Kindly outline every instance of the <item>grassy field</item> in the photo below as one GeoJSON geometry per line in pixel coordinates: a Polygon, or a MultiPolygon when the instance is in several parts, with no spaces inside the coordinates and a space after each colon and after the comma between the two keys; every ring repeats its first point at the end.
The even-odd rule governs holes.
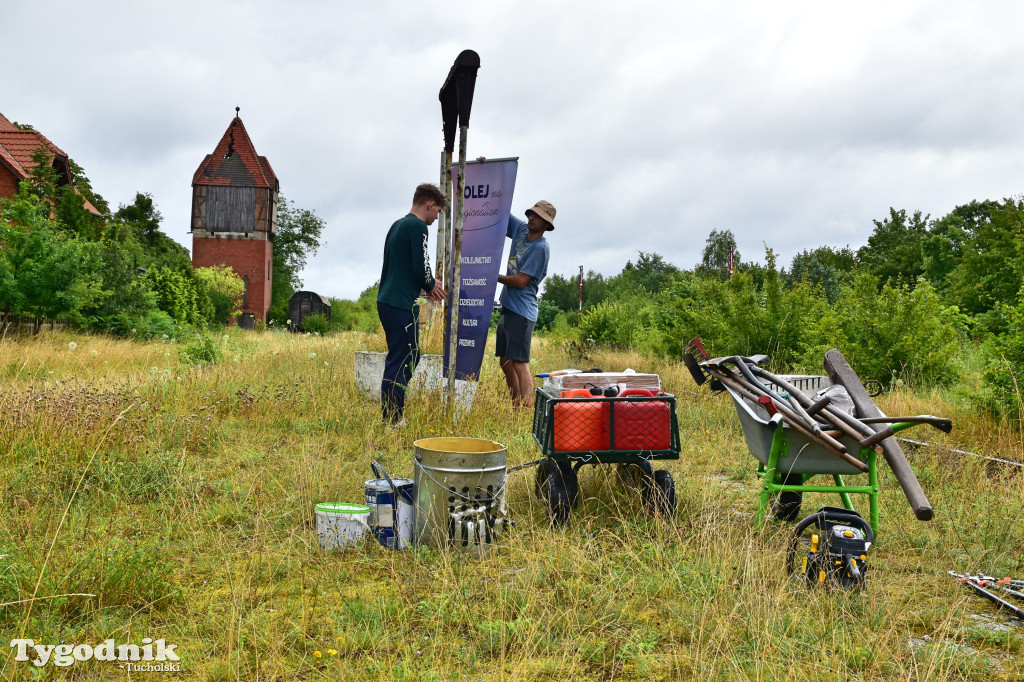
{"type": "MultiPolygon", "coordinates": [[[[182,345],[56,333],[0,344],[0,624],[7,640],[24,637],[48,644],[163,639],[178,646],[181,672],[162,674],[188,679],[521,680],[832,679],[1024,679],[1021,623],[1007,618],[945,576],[948,569],[1024,577],[1024,487],[1021,476],[934,447],[909,456],[937,515],[929,524],[916,521],[891,473],[883,465],[880,534],[869,556],[868,590],[858,594],[808,588],[783,574],[787,526],[772,521],[760,532],[752,523],[759,482],[731,403],[696,388],[681,363],[621,354],[598,354],[586,366],[659,372],[665,389],[678,395],[683,454],[667,464],[677,484],[678,510],[673,524],[649,516],[634,492],[617,485],[612,466],[581,470],[581,503],[568,527],[552,531],[533,492],[533,468],[509,474],[508,507],[517,524],[493,557],[478,562],[425,549],[394,553],[371,543],[353,551],[328,553],[318,548],[313,509],[319,501],[360,501],[375,458],[396,476],[412,476],[412,442],[421,437],[451,435],[490,438],[507,445],[510,465],[539,457],[530,432],[532,415],[512,408],[493,357],[487,359],[475,408],[454,424],[433,395],[411,397],[406,430],[386,430],[379,422],[379,405],[363,396],[353,381],[354,352],[380,342],[350,333],[326,338],[228,330],[214,339],[223,356],[215,366],[195,366],[180,360],[182,345]]],[[[902,435],[979,452],[1021,457],[1020,437],[1014,426],[976,416],[941,393],[897,391],[877,400],[887,413],[934,413],[955,419],[950,437],[921,426],[902,435]]],[[[0,659],[1,678],[121,679],[128,674],[113,662],[93,661],[62,667],[18,663],[8,647],[0,659]]],[[[535,371],[572,366],[557,345],[535,339],[535,371]]],[[[805,514],[835,499],[807,497],[805,514]]]]}

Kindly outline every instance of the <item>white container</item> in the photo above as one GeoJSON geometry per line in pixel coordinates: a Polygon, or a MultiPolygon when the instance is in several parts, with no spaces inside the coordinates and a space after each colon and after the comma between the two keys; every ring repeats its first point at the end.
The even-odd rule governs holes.
{"type": "Polygon", "coordinates": [[[366,505],[346,503],[321,503],[316,505],[316,527],[319,544],[326,550],[342,549],[356,545],[365,538],[369,532],[368,519],[371,511],[366,505]]]}

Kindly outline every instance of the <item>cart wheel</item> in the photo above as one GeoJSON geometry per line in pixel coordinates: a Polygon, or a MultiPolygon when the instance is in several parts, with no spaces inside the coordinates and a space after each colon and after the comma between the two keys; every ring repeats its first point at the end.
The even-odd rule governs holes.
{"type": "Polygon", "coordinates": [[[649,460],[639,460],[638,462],[632,463],[621,463],[616,466],[616,474],[619,482],[623,487],[630,488],[634,488],[641,485],[644,485],[653,478],[654,474],[653,466],[649,460]]]}
{"type": "Polygon", "coordinates": [[[578,482],[575,474],[570,465],[555,462],[551,460],[543,460],[538,467],[535,488],[536,495],[544,501],[550,523],[555,526],[561,526],[568,522],[571,510],[575,504],[578,493],[578,482]]]}
{"type": "MultiPolygon", "coordinates": [[[[772,505],[772,513],[779,521],[792,522],[798,520],[802,502],[802,493],[795,491],[781,491],[777,496],[772,505]]],[[[792,484],[801,484],[803,479],[801,474],[782,474],[780,482],[785,485],[792,484]]]]}
{"type": "Polygon", "coordinates": [[[670,473],[666,470],[656,470],[653,476],[653,485],[645,486],[644,491],[645,502],[656,512],[667,518],[674,518],[676,507],[676,499],[674,482],[670,473]]]}

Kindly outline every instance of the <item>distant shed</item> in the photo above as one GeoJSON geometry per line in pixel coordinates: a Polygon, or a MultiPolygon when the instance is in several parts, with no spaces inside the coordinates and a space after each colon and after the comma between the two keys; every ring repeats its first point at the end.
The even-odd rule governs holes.
{"type": "Polygon", "coordinates": [[[323,314],[329,323],[331,319],[331,304],[328,298],[311,291],[299,291],[292,295],[289,301],[289,329],[296,330],[300,328],[304,319],[310,315],[323,314]]]}

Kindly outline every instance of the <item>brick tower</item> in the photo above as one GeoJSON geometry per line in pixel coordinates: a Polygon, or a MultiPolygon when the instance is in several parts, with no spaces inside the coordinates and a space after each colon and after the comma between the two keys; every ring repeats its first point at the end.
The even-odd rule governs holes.
{"type": "Polygon", "coordinates": [[[236,114],[212,154],[206,156],[195,173],[192,184],[193,190],[191,232],[193,236],[192,261],[194,268],[228,264],[245,284],[241,314],[236,322],[250,329],[256,320],[265,320],[271,302],[273,241],[275,233],[279,183],[266,157],[258,156],[241,120],[236,114]]]}

